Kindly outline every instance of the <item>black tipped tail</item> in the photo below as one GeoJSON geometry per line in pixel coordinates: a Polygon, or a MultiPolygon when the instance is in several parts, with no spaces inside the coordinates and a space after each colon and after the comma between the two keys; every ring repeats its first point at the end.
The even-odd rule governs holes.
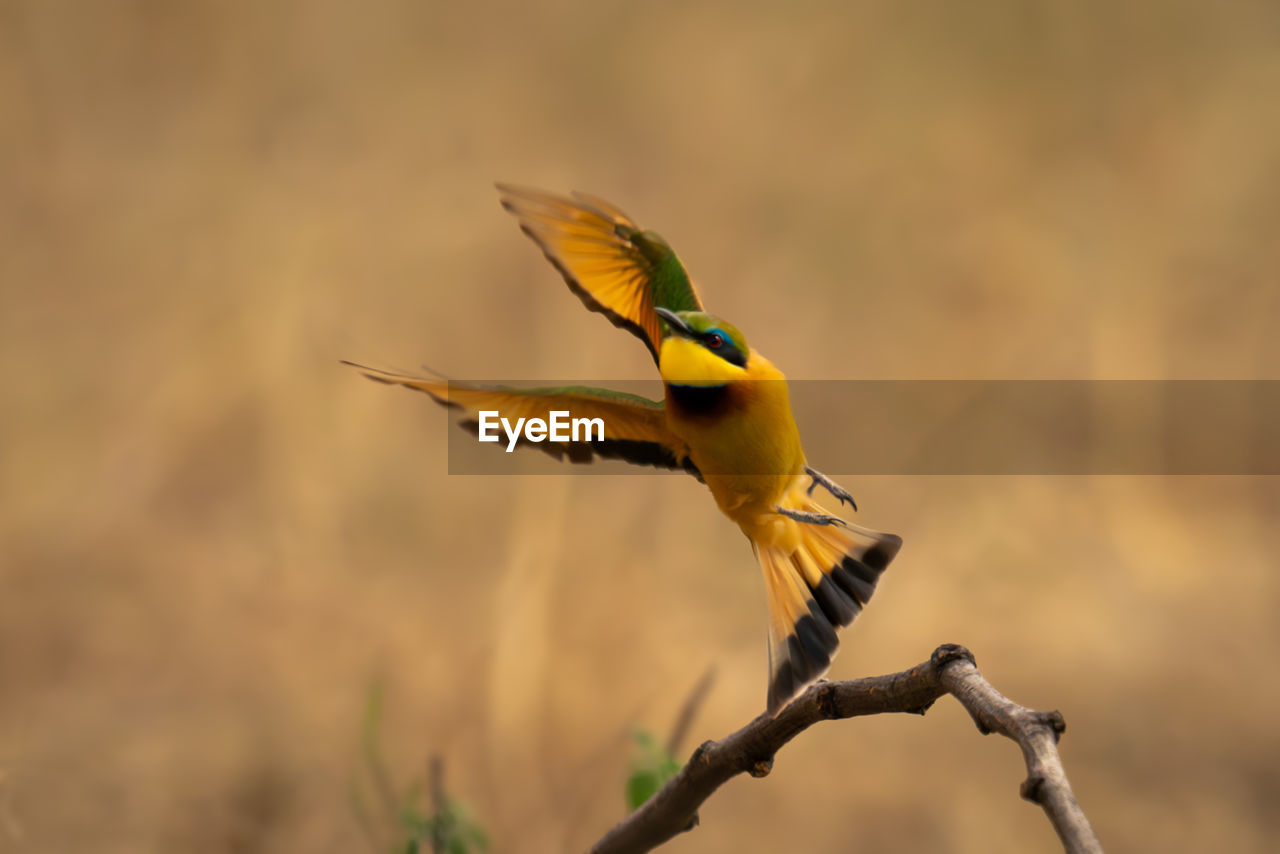
{"type": "Polygon", "coordinates": [[[757,545],[757,552],[766,580],[770,606],[768,713],[774,714],[827,671],[839,645],[838,629],[850,624],[870,599],[882,573],[901,547],[901,538],[855,526],[846,528],[801,524],[801,544],[793,551],[757,545]]]}

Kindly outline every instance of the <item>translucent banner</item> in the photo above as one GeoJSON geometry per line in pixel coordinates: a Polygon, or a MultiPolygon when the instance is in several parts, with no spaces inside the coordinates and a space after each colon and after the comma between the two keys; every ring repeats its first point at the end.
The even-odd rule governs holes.
{"type": "Polygon", "coordinates": [[[828,474],[907,475],[1280,475],[1280,381],[791,381],[787,383],[743,382],[719,389],[678,389],[669,410],[656,407],[665,397],[661,382],[451,383],[453,406],[443,412],[464,426],[449,429],[447,447],[450,474],[649,474],[699,466],[684,453],[687,444],[709,473],[722,468],[748,474],[775,475],[788,464],[765,450],[716,460],[718,449],[767,445],[786,430],[779,401],[790,404],[808,462],[828,474]],[[482,406],[456,392],[479,385],[510,390],[483,396],[482,406]],[[590,386],[617,391],[618,396],[597,394],[590,386]]]}

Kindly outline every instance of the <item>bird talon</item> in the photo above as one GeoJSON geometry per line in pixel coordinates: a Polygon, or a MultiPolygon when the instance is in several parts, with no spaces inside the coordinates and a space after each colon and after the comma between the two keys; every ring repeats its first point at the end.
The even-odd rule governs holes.
{"type": "Polygon", "coordinates": [[[839,517],[827,514],[802,511],[779,507],[774,508],[777,513],[798,522],[823,526],[831,526],[848,527],[848,523],[839,517]]]}
{"type": "Polygon", "coordinates": [[[806,494],[811,496],[818,485],[822,485],[829,493],[843,504],[847,502],[856,513],[857,509],[856,503],[850,493],[841,487],[823,473],[806,464],[805,471],[811,478],[811,483],[806,494]]]}

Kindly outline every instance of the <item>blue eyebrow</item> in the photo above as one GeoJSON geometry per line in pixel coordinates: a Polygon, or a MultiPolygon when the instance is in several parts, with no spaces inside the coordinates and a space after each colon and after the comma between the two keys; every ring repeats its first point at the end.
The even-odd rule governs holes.
{"type": "Polygon", "coordinates": [[[736,343],[731,336],[718,327],[717,328],[713,328],[706,333],[706,335],[719,334],[724,339],[726,343],[736,348],[736,343]]]}

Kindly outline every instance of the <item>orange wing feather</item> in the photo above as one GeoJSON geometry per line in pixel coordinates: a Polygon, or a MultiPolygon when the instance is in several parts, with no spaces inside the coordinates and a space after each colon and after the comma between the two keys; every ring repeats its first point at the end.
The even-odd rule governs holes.
{"type": "MultiPolygon", "coordinates": [[[[609,390],[584,387],[540,388],[523,389],[501,386],[488,386],[454,381],[438,377],[424,377],[381,370],[345,361],[375,381],[403,386],[425,392],[441,404],[474,413],[484,410],[495,410],[511,421],[520,418],[540,418],[547,420],[551,411],[567,411],[570,418],[600,418],[604,425],[604,441],[570,443],[590,450],[597,456],[622,459],[637,463],[684,469],[696,474],[685,443],[673,434],[667,426],[665,408],[661,403],[637,396],[609,390]]],[[[559,444],[548,442],[545,449],[560,448],[559,444]]]]}
{"type": "Polygon", "coordinates": [[[656,361],[663,330],[654,306],[678,310],[697,310],[701,305],[686,273],[675,254],[659,235],[642,229],[619,209],[599,198],[580,193],[568,197],[532,189],[498,185],[503,207],[516,216],[523,231],[536,243],[588,308],[606,315],[616,325],[627,329],[645,341],[656,361]]]}

